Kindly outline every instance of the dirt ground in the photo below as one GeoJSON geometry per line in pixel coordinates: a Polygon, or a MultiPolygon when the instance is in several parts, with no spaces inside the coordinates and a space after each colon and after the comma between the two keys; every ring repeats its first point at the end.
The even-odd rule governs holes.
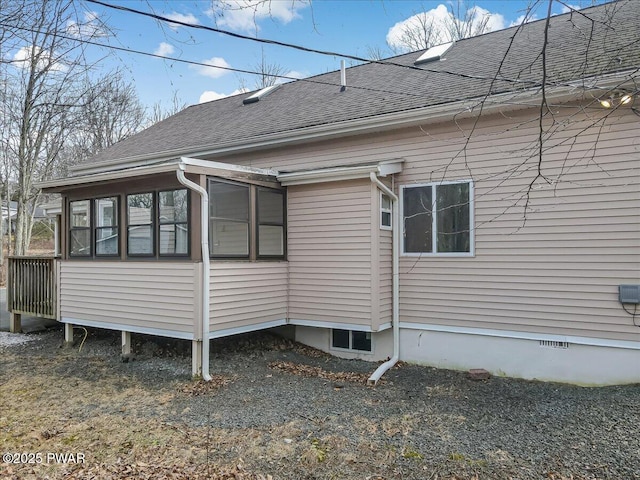
{"type": "Polygon", "coordinates": [[[341,360],[269,334],[247,335],[212,342],[212,382],[206,384],[190,379],[190,343],[134,335],[135,358],[125,364],[119,357],[119,333],[78,328],[74,347],[62,348],[62,330],[56,329],[44,333],[0,338],[0,397],[0,442],[3,458],[0,467],[1,479],[349,479],[377,480],[388,479],[640,479],[640,386],[589,388],[498,378],[474,382],[466,374],[404,364],[387,373],[382,384],[369,388],[364,381],[377,365],[365,362],[341,360]]]}

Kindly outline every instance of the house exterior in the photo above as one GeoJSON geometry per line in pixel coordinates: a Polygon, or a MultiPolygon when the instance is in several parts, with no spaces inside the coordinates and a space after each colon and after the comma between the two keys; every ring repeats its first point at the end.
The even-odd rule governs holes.
{"type": "Polygon", "coordinates": [[[640,64],[640,2],[619,1],[551,18],[547,29],[543,20],[413,53],[191,107],[107,149],[74,170],[74,176],[43,183],[44,191],[62,193],[60,256],[57,266],[57,316],[70,340],[74,324],[123,331],[123,353],[130,351],[130,333],[146,333],[193,340],[193,373],[208,376],[209,339],[261,329],[289,326],[298,341],[338,355],[371,360],[397,359],[454,369],[485,368],[495,374],[588,384],[640,382],[640,315],[636,297],[640,283],[640,122],[637,81],[640,64]]]}

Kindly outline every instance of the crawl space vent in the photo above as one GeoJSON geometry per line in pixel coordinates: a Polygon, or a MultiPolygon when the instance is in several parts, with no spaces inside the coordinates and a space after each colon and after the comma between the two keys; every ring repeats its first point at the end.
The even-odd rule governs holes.
{"type": "Polygon", "coordinates": [[[568,349],[569,347],[569,342],[560,341],[548,340],[540,340],[539,343],[540,347],[550,348],[561,349],[568,349]]]}

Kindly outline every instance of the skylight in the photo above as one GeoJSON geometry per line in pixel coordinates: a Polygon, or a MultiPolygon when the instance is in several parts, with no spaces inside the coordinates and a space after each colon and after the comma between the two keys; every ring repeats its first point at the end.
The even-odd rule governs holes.
{"type": "Polygon", "coordinates": [[[266,87],[256,92],[243,100],[243,104],[245,105],[257,102],[262,98],[266,96],[278,88],[280,84],[270,86],[266,87]]]}
{"type": "Polygon", "coordinates": [[[452,41],[447,43],[436,46],[430,48],[419,57],[414,63],[414,65],[417,65],[441,59],[444,54],[452,47],[455,42],[452,41]]]}

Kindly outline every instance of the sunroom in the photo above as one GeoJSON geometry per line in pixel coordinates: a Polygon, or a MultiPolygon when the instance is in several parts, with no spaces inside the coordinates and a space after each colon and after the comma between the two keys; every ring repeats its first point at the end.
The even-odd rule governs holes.
{"type": "MultiPolygon", "coordinates": [[[[201,340],[286,324],[287,302],[286,221],[286,194],[273,171],[193,159],[184,157],[170,162],[51,181],[41,184],[43,191],[60,193],[62,197],[57,256],[50,268],[55,298],[39,299],[54,307],[51,316],[65,324],[65,341],[73,342],[73,325],[122,330],[122,353],[130,354],[132,332],[193,340],[193,375],[208,372],[208,343],[201,340]]],[[[35,268],[32,259],[13,259],[15,277],[22,277],[35,268]]],[[[14,317],[32,310],[30,305],[20,308],[13,306],[14,317]]],[[[17,300],[25,294],[17,284],[12,296],[17,300]]]]}
{"type": "Polygon", "coordinates": [[[146,334],[192,340],[193,374],[208,377],[209,339],[292,324],[304,335],[333,332],[333,342],[321,348],[345,348],[335,344],[336,333],[347,333],[350,339],[365,338],[370,346],[371,334],[391,328],[392,320],[392,261],[391,223],[392,213],[388,187],[377,176],[386,177],[401,170],[402,159],[358,166],[291,172],[282,172],[184,157],[168,162],[67,178],[43,183],[41,189],[62,194],[57,257],[44,269],[31,258],[12,258],[14,281],[9,283],[9,309],[15,319],[45,303],[52,317],[65,324],[65,341],[73,342],[73,326],[96,327],[122,331],[122,355],[131,354],[131,333],[146,334]],[[32,286],[44,271],[49,295],[34,295],[32,286]]]}

